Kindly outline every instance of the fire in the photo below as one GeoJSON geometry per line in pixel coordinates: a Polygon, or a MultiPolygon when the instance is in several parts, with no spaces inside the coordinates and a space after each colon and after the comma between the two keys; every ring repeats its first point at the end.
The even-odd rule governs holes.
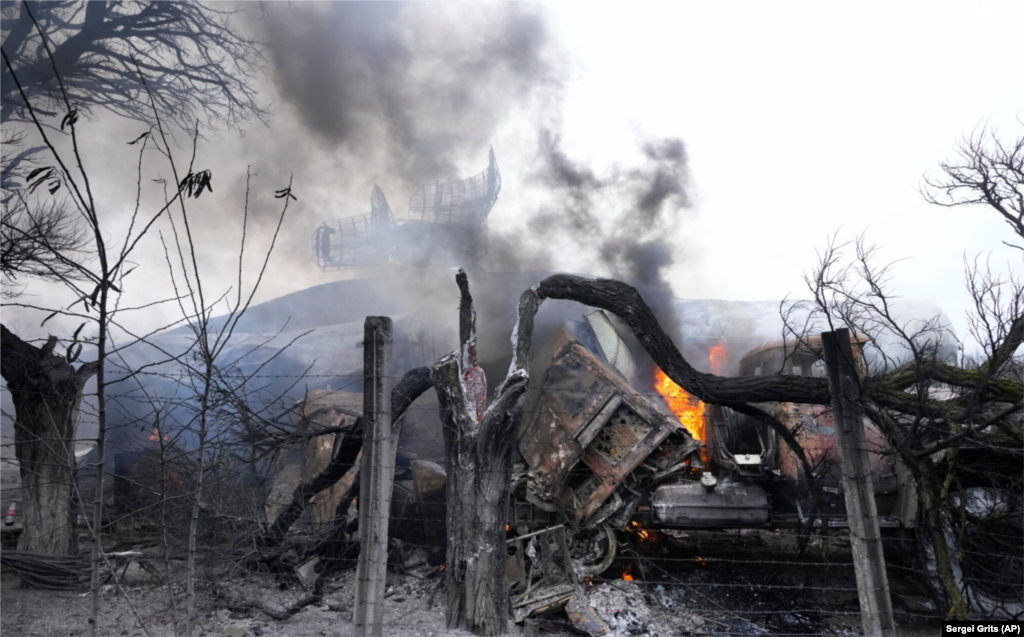
{"type": "Polygon", "coordinates": [[[724,375],[728,361],[727,352],[723,342],[711,347],[709,353],[709,365],[711,373],[718,375],[724,375]]]}
{"type": "Polygon", "coordinates": [[[659,367],[655,369],[655,389],[666,401],[672,411],[687,431],[696,439],[702,443],[706,443],[706,436],[704,414],[705,406],[703,402],[692,396],[668,377],[659,367]]]}
{"type": "Polygon", "coordinates": [[[626,530],[631,533],[635,533],[642,541],[650,539],[649,533],[643,529],[638,521],[633,520],[629,524],[626,530]]]}
{"type": "Polygon", "coordinates": [[[632,581],[635,579],[632,573],[632,565],[629,565],[623,574],[622,579],[625,581],[632,581]]]}
{"type": "MultiPolygon", "coordinates": [[[[152,434],[147,438],[151,441],[157,441],[161,440],[161,433],[159,428],[155,428],[152,434]]],[[[167,441],[170,439],[166,436],[162,436],[162,441],[167,441]]]]}

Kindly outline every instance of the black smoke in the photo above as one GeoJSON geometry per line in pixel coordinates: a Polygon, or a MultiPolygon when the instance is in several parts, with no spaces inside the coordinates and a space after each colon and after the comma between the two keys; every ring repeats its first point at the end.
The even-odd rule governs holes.
{"type": "MultiPolygon", "coordinates": [[[[297,138],[279,162],[295,172],[300,187],[368,194],[375,182],[385,190],[398,217],[405,211],[402,195],[422,183],[466,177],[465,167],[484,167],[487,149],[503,126],[512,122],[537,141],[534,166],[524,174],[509,174],[492,217],[523,217],[520,234],[500,234],[492,222],[484,268],[493,271],[543,272],[563,268],[621,279],[643,288],[648,302],[660,312],[667,330],[675,326],[668,272],[681,256],[671,237],[689,203],[686,147],[679,139],[640,139],[636,160],[599,171],[569,155],[563,148],[560,123],[561,99],[571,68],[541,6],[519,3],[472,5],[344,2],[271,5],[266,21],[271,78],[280,96],[277,113],[297,125],[297,138]],[[306,148],[328,149],[330,156],[344,158],[335,164],[336,175],[327,175],[306,148]],[[539,192],[548,203],[539,208],[509,207],[524,191],[539,192]]],[[[296,230],[311,232],[319,220],[358,214],[366,209],[333,208],[321,197],[312,203],[308,197],[296,230]]],[[[308,239],[299,235],[294,252],[308,251],[308,239]]],[[[503,149],[495,148],[501,166],[503,149]]]]}
{"type": "Polygon", "coordinates": [[[498,126],[539,94],[557,88],[559,75],[546,53],[552,36],[537,6],[515,3],[480,6],[465,4],[457,6],[423,3],[333,2],[329,3],[299,3],[293,11],[278,7],[269,22],[271,73],[279,93],[317,142],[357,157],[390,176],[408,184],[458,177],[455,167],[460,158],[484,158],[498,126]]]}
{"type": "MultiPolygon", "coordinates": [[[[691,203],[687,190],[690,178],[685,144],[678,138],[647,140],[640,142],[640,160],[634,165],[614,165],[599,175],[590,165],[571,159],[563,149],[559,133],[546,128],[539,133],[537,166],[530,180],[550,192],[551,202],[531,218],[527,228],[534,239],[516,252],[531,262],[518,264],[525,270],[535,261],[546,264],[559,261],[559,255],[572,254],[574,262],[591,273],[622,280],[638,287],[666,330],[679,343],[673,293],[669,275],[670,269],[682,255],[672,239],[675,228],[685,221],[685,214],[691,203]]],[[[504,247],[508,239],[500,238],[495,243],[504,247]]]]}

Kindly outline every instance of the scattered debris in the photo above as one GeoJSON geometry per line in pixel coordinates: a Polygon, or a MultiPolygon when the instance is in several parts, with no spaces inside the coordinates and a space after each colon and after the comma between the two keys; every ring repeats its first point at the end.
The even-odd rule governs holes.
{"type": "Polygon", "coordinates": [[[597,614],[594,608],[589,605],[581,596],[574,596],[568,602],[566,606],[566,613],[572,626],[578,631],[591,637],[597,637],[603,635],[607,635],[610,631],[609,627],[597,614]]]}
{"type": "Polygon", "coordinates": [[[313,557],[294,569],[298,577],[300,582],[304,588],[308,589],[313,586],[319,577],[319,573],[316,568],[320,561],[320,557],[313,557]]]}
{"type": "Polygon", "coordinates": [[[511,604],[513,617],[516,622],[522,622],[526,617],[547,611],[561,609],[573,596],[582,594],[566,543],[564,527],[560,525],[514,538],[508,541],[507,577],[511,594],[511,604]]]}
{"type": "Polygon", "coordinates": [[[591,589],[588,600],[590,605],[605,623],[614,637],[627,637],[635,635],[654,634],[650,632],[649,628],[652,617],[650,609],[645,599],[640,585],[633,581],[610,581],[596,586],[591,589]]]}

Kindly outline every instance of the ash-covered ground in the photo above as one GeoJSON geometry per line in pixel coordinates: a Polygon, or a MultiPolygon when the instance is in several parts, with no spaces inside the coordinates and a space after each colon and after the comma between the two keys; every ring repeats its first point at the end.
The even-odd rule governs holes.
{"type": "MultiPolygon", "coordinates": [[[[843,534],[814,539],[801,557],[793,533],[753,531],[740,533],[650,533],[648,539],[623,547],[623,556],[604,578],[584,582],[585,596],[616,637],[698,635],[861,635],[855,578],[843,534]]],[[[346,637],[353,634],[352,615],[355,575],[351,569],[330,580],[321,603],[307,607],[286,621],[274,620],[259,610],[237,610],[247,603],[281,610],[308,594],[295,579],[239,573],[203,573],[198,585],[199,622],[195,635],[234,637],[293,636],[346,637]]],[[[0,632],[28,637],[62,637],[87,634],[89,599],[86,592],[50,592],[22,588],[16,576],[3,575],[0,632]]],[[[112,585],[105,586],[100,635],[174,636],[174,617],[183,617],[184,590],[175,584],[175,609],[170,607],[167,589],[162,580],[132,566],[123,581],[128,600],[112,585]],[[135,615],[146,619],[143,631],[135,615]]],[[[445,628],[443,573],[424,578],[389,572],[384,635],[399,637],[425,637],[467,634],[445,628]]],[[[893,566],[888,570],[899,635],[930,636],[939,632],[940,620],[920,580],[912,571],[893,566]]],[[[564,612],[547,614],[527,628],[510,623],[510,635],[542,634],[573,635],[564,612]]]]}

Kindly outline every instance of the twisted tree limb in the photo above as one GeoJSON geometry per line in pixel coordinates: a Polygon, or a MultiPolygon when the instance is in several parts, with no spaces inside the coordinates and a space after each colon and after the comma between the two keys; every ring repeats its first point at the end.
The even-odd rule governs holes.
{"type": "MultiPolygon", "coordinates": [[[[302,514],[310,500],[317,494],[333,485],[345,475],[355,464],[356,457],[362,447],[362,422],[359,418],[344,439],[328,465],[320,473],[299,485],[293,493],[292,499],[288,506],[279,514],[262,542],[263,548],[272,548],[279,545],[292,525],[302,514]]],[[[401,380],[392,390],[392,427],[399,421],[413,402],[431,386],[429,368],[416,368],[406,373],[401,380]]]]}
{"type": "MultiPolygon", "coordinates": [[[[591,279],[572,275],[558,274],[547,278],[537,288],[537,293],[547,298],[571,300],[608,311],[623,319],[658,366],[677,384],[706,403],[736,408],[741,403],[786,402],[809,404],[830,404],[831,398],[826,378],[781,375],[727,378],[699,372],[688,363],[658,323],[653,312],[634,287],[621,282],[605,279],[591,279]]],[[[1018,318],[994,356],[978,370],[967,370],[935,362],[925,370],[934,380],[975,390],[982,402],[1018,402],[1024,390],[1020,382],[1007,379],[992,378],[989,372],[1005,364],[1024,339],[1024,318],[1018,318]]],[[[902,367],[888,374],[866,379],[864,385],[865,398],[887,408],[907,414],[916,414],[923,408],[929,416],[952,421],[964,418],[965,408],[956,401],[922,400],[903,391],[922,378],[920,368],[902,367]]]]}

